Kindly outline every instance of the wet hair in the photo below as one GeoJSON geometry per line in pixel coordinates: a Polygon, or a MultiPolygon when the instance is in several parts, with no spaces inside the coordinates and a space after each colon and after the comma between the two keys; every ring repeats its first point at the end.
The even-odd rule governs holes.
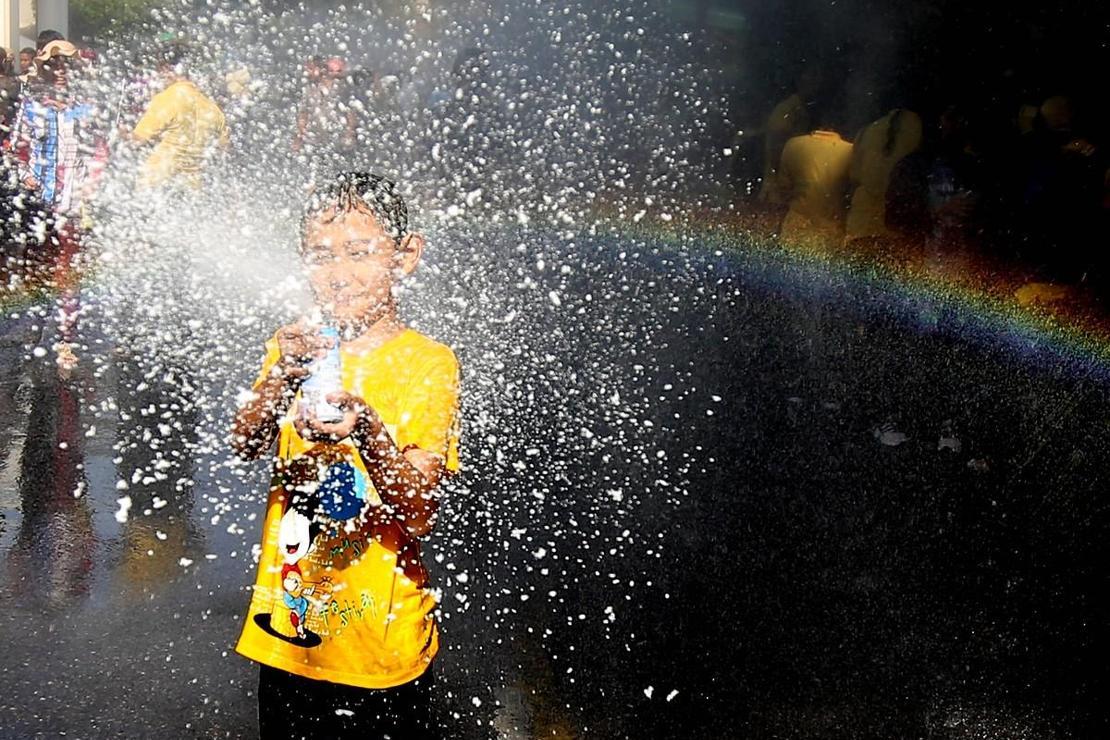
{"type": "Polygon", "coordinates": [[[355,211],[370,212],[381,226],[399,246],[408,229],[408,210],[403,198],[394,182],[382,176],[370,173],[349,171],[340,173],[331,181],[315,189],[309,196],[302,219],[302,234],[305,232],[308,222],[326,213],[333,211],[334,217],[355,211]]]}

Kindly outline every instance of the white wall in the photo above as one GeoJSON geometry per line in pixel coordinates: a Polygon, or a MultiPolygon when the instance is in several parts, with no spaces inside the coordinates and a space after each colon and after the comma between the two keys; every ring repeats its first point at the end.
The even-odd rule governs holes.
{"type": "Polygon", "coordinates": [[[17,53],[20,46],[20,39],[18,19],[20,15],[20,0],[0,0],[0,44],[7,48],[10,53],[17,53]]]}
{"type": "Polygon", "coordinates": [[[37,0],[37,27],[39,31],[47,29],[57,30],[68,38],[69,34],[69,0],[37,0]]]}
{"type": "Polygon", "coordinates": [[[38,30],[50,28],[58,31],[68,37],[69,33],[69,0],[0,0],[0,44],[13,53],[26,46],[33,46],[38,30]],[[26,31],[26,35],[21,34],[21,28],[26,31]]]}

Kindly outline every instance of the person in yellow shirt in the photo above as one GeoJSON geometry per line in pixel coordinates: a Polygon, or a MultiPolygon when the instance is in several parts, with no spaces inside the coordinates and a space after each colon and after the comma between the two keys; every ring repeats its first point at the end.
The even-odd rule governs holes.
{"type": "Polygon", "coordinates": [[[416,268],[425,242],[408,228],[407,209],[393,182],[375,175],[345,172],[310,196],[303,221],[302,254],[324,327],[307,319],[279,330],[267,344],[264,363],[250,395],[236,413],[232,444],[242,458],[262,458],[276,445],[256,583],[236,651],[261,664],[259,695],[261,737],[437,737],[430,715],[431,666],[440,642],[434,611],[437,603],[421,560],[419,538],[431,532],[438,505],[437,485],[458,469],[459,365],[452,350],[400,322],[393,290],[398,279],[416,268]]]}
{"type": "Polygon", "coordinates": [[[866,126],[853,143],[849,180],[852,193],[845,226],[845,243],[865,239],[880,239],[888,235],[886,223],[886,198],[893,171],[898,163],[921,146],[923,131],[921,118],[914,112],[899,108],[866,126]]]}
{"type": "Polygon", "coordinates": [[[789,207],[780,230],[780,238],[785,242],[797,245],[825,249],[838,246],[843,240],[844,206],[853,146],[830,127],[817,129],[811,133],[793,138],[784,147],[779,170],[779,181],[788,197],[789,207]]]}
{"type": "Polygon", "coordinates": [[[229,145],[229,132],[224,115],[220,108],[186,76],[184,54],[180,46],[174,45],[165,50],[159,65],[159,72],[167,86],[154,97],[129,137],[136,143],[153,143],[154,147],[143,165],[139,183],[147,187],[156,187],[176,182],[195,188],[200,188],[202,172],[214,154],[229,145]]]}
{"type": "Polygon", "coordinates": [[[784,146],[791,138],[807,133],[812,127],[810,109],[821,86],[822,77],[819,67],[809,66],[802,73],[797,82],[796,91],[776,106],[767,118],[763,134],[763,181],[759,195],[760,200],[773,205],[784,205],[790,195],[783,188],[778,176],[779,165],[784,146]]]}

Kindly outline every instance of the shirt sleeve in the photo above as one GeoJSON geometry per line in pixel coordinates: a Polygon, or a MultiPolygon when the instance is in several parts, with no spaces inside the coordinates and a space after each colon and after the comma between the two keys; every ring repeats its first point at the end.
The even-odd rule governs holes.
{"type": "Polygon", "coordinates": [[[458,416],[459,406],[459,367],[457,359],[449,349],[443,348],[442,352],[437,352],[411,382],[402,404],[396,442],[402,450],[412,447],[416,447],[444,458],[446,471],[455,472],[459,469],[458,453],[460,429],[458,416]]]}
{"type": "Polygon", "coordinates": [[[176,113],[176,107],[168,95],[162,93],[155,96],[135,127],[132,135],[134,139],[140,142],[145,142],[151,140],[169,126],[176,113]]]}
{"type": "Polygon", "coordinates": [[[252,385],[252,390],[258,388],[261,383],[269,377],[270,373],[280,358],[280,350],[276,335],[266,342],[265,347],[266,352],[260,372],[252,385]]]}

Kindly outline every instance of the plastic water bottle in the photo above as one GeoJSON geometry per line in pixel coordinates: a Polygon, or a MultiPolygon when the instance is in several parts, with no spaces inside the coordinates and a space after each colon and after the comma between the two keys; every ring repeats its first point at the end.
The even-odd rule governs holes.
{"type": "Polygon", "coordinates": [[[321,336],[332,339],[332,345],[325,356],[313,363],[311,374],[301,386],[302,396],[302,409],[306,410],[311,409],[318,420],[327,423],[333,423],[343,420],[343,410],[327,401],[328,394],[342,389],[341,365],[339,331],[333,327],[324,326],[320,331],[321,336]]]}

